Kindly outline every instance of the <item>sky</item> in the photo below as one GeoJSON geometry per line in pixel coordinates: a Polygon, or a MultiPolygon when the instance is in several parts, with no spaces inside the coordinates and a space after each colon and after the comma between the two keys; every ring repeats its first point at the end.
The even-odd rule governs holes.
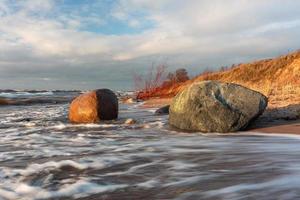
{"type": "Polygon", "coordinates": [[[216,69],[222,66],[277,56],[300,48],[300,1],[291,0],[167,0],[0,0],[0,89],[81,89],[110,88],[116,90],[129,90],[133,88],[133,74],[137,73],[144,74],[153,66],[163,64],[168,66],[167,70],[172,71],[178,68],[186,68],[191,75],[195,75],[206,69],[216,69]]]}

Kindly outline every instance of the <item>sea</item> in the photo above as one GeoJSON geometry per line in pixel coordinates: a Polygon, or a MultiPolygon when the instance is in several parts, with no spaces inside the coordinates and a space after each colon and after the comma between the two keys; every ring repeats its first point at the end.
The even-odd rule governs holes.
{"type": "MultiPolygon", "coordinates": [[[[0,105],[0,200],[31,200],[50,199],[56,200],[69,199],[92,200],[151,200],[160,199],[193,200],[197,199],[210,200],[249,200],[272,200],[276,199],[285,200],[300,199],[300,137],[295,135],[281,134],[268,134],[249,132],[242,132],[225,134],[213,133],[208,134],[198,133],[188,133],[174,129],[168,125],[168,115],[155,115],[156,108],[146,108],[142,106],[143,102],[138,102],[131,104],[120,104],[118,120],[102,122],[98,124],[73,124],[68,121],[68,111],[69,103],[73,98],[82,93],[81,91],[0,91],[0,98],[8,98],[13,100],[27,102],[17,105],[0,105]],[[123,122],[129,118],[136,120],[135,124],[127,124],[123,122]]],[[[118,96],[129,95],[125,92],[117,92],[118,96]]]]}

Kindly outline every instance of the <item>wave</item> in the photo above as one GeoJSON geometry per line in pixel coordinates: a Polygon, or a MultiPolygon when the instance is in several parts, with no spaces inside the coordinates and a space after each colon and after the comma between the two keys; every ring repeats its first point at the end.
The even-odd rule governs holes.
{"type": "Polygon", "coordinates": [[[12,184],[10,188],[6,188],[2,189],[0,188],[0,199],[2,197],[6,199],[47,199],[51,198],[70,197],[75,197],[75,198],[88,196],[92,194],[96,194],[105,192],[112,191],[123,188],[128,186],[126,184],[112,185],[102,185],[92,182],[88,180],[79,180],[72,184],[67,184],[55,191],[47,190],[37,186],[32,186],[24,183],[18,184],[12,184]]]}
{"type": "Polygon", "coordinates": [[[0,98],[0,106],[3,105],[25,105],[42,104],[52,104],[65,103],[70,102],[71,98],[65,98],[61,97],[51,98],[15,98],[14,99],[10,98],[1,98],[1,95],[0,98]]]}
{"type": "Polygon", "coordinates": [[[79,94],[78,92],[74,92],[70,91],[70,92],[49,91],[43,91],[39,92],[35,91],[30,92],[26,91],[10,92],[1,92],[0,90],[0,105],[22,105],[43,104],[50,104],[67,103],[71,101],[75,96],[79,94]]]}
{"type": "Polygon", "coordinates": [[[75,178],[70,177],[64,181],[61,181],[54,190],[50,185],[44,186],[55,180],[56,175],[62,172],[67,174],[70,169],[78,170],[95,169],[102,169],[113,164],[126,162],[122,159],[107,157],[97,161],[89,162],[77,162],[72,160],[50,161],[39,164],[35,163],[30,165],[23,169],[15,169],[7,167],[0,167],[0,199],[7,199],[11,200],[18,199],[45,199],[60,198],[64,197],[73,198],[85,197],[91,195],[106,192],[110,192],[129,186],[126,184],[100,184],[95,182],[90,178],[87,177],[75,178]],[[31,180],[38,180],[39,184],[33,184],[31,180]]]}
{"type": "Polygon", "coordinates": [[[24,176],[28,176],[50,168],[59,169],[65,167],[71,167],[76,169],[81,170],[85,169],[89,167],[88,165],[75,162],[71,160],[62,160],[62,161],[55,162],[57,161],[51,161],[41,164],[33,164],[29,165],[26,169],[22,170],[17,170],[18,173],[23,175],[24,176]]]}
{"type": "Polygon", "coordinates": [[[68,128],[80,127],[85,128],[111,128],[118,127],[123,124],[66,124],[60,123],[60,124],[52,126],[52,127],[50,125],[49,129],[52,129],[53,128],[58,130],[62,130],[68,128]]]}
{"type": "Polygon", "coordinates": [[[0,97],[9,98],[25,97],[36,96],[50,96],[55,94],[51,91],[39,92],[28,92],[22,91],[24,92],[0,92],[0,97]]]}

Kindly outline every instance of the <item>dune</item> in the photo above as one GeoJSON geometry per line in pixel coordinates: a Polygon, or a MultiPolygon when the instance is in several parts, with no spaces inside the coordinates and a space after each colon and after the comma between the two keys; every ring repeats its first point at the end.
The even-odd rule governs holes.
{"type": "Polygon", "coordinates": [[[190,80],[183,83],[179,83],[166,87],[159,87],[147,92],[142,92],[138,94],[138,97],[142,99],[161,98],[169,98],[174,96],[192,83],[205,80],[218,80],[224,82],[240,84],[241,85],[260,92],[267,96],[269,99],[269,106],[273,107],[286,106],[291,104],[300,103],[300,50],[298,51],[271,59],[266,59],[238,65],[228,70],[201,74],[190,80]]]}

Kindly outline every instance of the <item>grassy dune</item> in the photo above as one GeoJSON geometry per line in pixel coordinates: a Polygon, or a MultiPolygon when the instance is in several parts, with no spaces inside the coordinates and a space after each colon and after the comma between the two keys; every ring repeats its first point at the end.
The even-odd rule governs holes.
{"type": "Polygon", "coordinates": [[[300,104],[300,50],[295,52],[282,56],[271,59],[268,59],[256,61],[250,63],[240,64],[233,68],[223,71],[214,72],[202,74],[184,83],[177,83],[167,87],[158,87],[146,93],[141,93],[137,96],[143,99],[149,99],[154,97],[158,97],[162,98],[167,97],[172,97],[189,85],[197,81],[210,80],[217,80],[232,83],[236,83],[260,92],[266,95],[269,99],[269,107],[281,107],[293,104],[300,104]]]}

